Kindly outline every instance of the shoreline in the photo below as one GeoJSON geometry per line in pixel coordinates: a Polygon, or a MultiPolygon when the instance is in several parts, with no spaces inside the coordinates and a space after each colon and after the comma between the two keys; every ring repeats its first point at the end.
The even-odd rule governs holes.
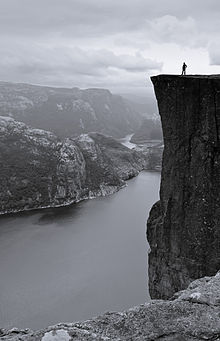
{"type": "MultiPolygon", "coordinates": [[[[161,169],[154,168],[156,169],[143,169],[139,171],[138,172],[138,173],[128,177],[129,178],[122,179],[125,183],[120,186],[107,186],[101,189],[102,185],[101,184],[100,188],[95,191],[90,193],[90,191],[89,190],[89,195],[85,196],[82,196],[80,199],[64,200],[64,203],[44,205],[30,208],[14,209],[4,211],[0,211],[0,218],[6,216],[14,215],[19,213],[28,212],[46,209],[53,208],[58,208],[70,206],[73,204],[76,204],[85,200],[96,199],[94,198],[109,196],[107,195],[112,195],[127,186],[128,186],[127,181],[139,175],[141,171],[154,172],[161,172],[161,169]]],[[[123,138],[117,140],[121,143],[121,144],[126,146],[130,149],[135,147],[128,147],[127,144],[130,144],[134,146],[138,147],[138,144],[129,142],[134,134],[130,134],[128,135],[127,135],[123,138]]]]}
{"type": "Polygon", "coordinates": [[[157,169],[143,169],[137,174],[132,177],[125,180],[124,179],[125,183],[121,186],[115,188],[108,186],[113,190],[102,194],[100,189],[100,192],[96,192],[96,194],[92,194],[88,196],[83,197],[79,199],[75,199],[70,201],[65,202],[61,204],[54,204],[37,207],[23,209],[13,210],[2,212],[0,210],[0,219],[3,217],[8,217],[13,215],[20,214],[27,212],[31,212],[40,210],[44,210],[48,209],[57,208],[67,207],[78,203],[86,200],[90,200],[95,199],[100,197],[104,197],[112,195],[116,193],[122,189],[128,186],[127,180],[128,181],[138,176],[141,172],[145,171],[146,172],[152,172],[161,173],[161,170],[157,169]]]}
{"type": "MultiPolygon", "coordinates": [[[[54,204],[44,206],[29,208],[23,209],[13,210],[2,212],[0,212],[0,218],[3,217],[7,217],[11,215],[15,215],[21,213],[30,212],[47,209],[53,208],[57,208],[66,207],[73,205],[86,200],[90,200],[95,199],[99,197],[103,197],[115,194],[116,193],[121,189],[122,189],[128,186],[127,182],[120,187],[114,188],[116,189],[102,194],[101,188],[99,193],[98,191],[97,194],[92,194],[88,196],[83,197],[79,199],[76,199],[65,202],[61,204],[54,204]]],[[[139,174],[138,172],[137,176],[139,174]]]]}

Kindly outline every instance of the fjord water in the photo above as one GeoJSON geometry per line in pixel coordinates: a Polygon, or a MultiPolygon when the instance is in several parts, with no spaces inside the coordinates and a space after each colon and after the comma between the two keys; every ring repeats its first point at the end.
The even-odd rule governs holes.
{"type": "Polygon", "coordinates": [[[147,256],[148,248],[146,240],[146,222],[149,211],[152,205],[158,198],[160,174],[155,172],[141,172],[139,176],[129,181],[128,186],[111,196],[86,201],[67,207],[29,212],[0,218],[0,327],[13,327],[38,329],[60,322],[71,322],[90,318],[106,311],[122,310],[149,300],[147,285],[147,256]]]}

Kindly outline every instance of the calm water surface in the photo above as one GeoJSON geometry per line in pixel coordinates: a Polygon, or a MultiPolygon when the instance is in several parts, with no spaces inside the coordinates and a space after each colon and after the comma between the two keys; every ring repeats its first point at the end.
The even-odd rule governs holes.
{"type": "Polygon", "coordinates": [[[0,218],[0,327],[8,327],[15,326],[25,328],[39,329],[60,322],[70,322],[89,318],[109,310],[122,310],[149,300],[147,285],[147,252],[148,248],[145,235],[147,216],[152,205],[158,198],[160,174],[152,172],[143,172],[137,177],[129,181],[128,186],[112,196],[85,201],[70,207],[43,210],[0,218]]]}

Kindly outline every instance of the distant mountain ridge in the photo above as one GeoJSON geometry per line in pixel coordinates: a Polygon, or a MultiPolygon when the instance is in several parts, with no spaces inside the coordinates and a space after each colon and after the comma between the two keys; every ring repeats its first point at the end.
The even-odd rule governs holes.
{"type": "Polygon", "coordinates": [[[75,136],[93,131],[119,138],[133,132],[140,126],[142,117],[129,103],[129,101],[118,95],[113,95],[109,90],[103,89],[88,89],[82,90],[78,88],[59,88],[17,83],[0,82],[0,116],[9,116],[33,127],[51,131],[62,138],[66,137],[75,136]]]}

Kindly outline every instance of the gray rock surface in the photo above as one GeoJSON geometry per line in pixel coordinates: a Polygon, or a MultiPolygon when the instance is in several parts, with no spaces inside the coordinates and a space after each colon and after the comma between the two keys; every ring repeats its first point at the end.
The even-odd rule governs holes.
{"type": "Polygon", "coordinates": [[[188,76],[160,75],[152,78],[158,103],[162,124],[164,140],[164,148],[160,195],[160,201],[153,206],[148,222],[147,236],[151,249],[149,257],[149,285],[152,298],[169,298],[177,291],[185,288],[194,279],[215,274],[220,268],[220,130],[220,75],[204,76],[188,76]]]}
{"type": "Polygon", "coordinates": [[[216,276],[203,278],[195,281],[185,290],[176,294],[172,300],[167,301],[157,300],[135,307],[123,312],[115,312],[107,313],[102,316],[84,322],[70,323],[61,323],[57,325],[49,327],[45,330],[38,331],[11,329],[13,330],[0,330],[0,334],[1,340],[14,341],[22,340],[25,341],[56,341],[60,340],[67,341],[71,340],[88,341],[98,340],[101,341],[144,341],[152,341],[156,340],[173,341],[220,341],[220,272],[216,276]]]}
{"type": "Polygon", "coordinates": [[[69,138],[61,140],[50,132],[38,129],[33,129],[20,122],[8,117],[0,117],[0,184],[1,188],[0,199],[0,213],[7,213],[39,208],[60,206],[70,204],[84,199],[111,194],[115,192],[127,184],[124,181],[136,175],[146,166],[145,155],[129,149],[116,141],[112,138],[97,133],[83,134],[73,140],[69,138]]]}

